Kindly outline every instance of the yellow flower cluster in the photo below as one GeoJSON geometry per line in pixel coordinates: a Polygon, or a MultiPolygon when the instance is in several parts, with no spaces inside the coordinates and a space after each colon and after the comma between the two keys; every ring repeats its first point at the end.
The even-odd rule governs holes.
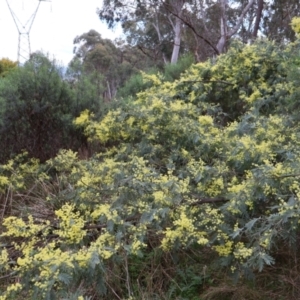
{"type": "Polygon", "coordinates": [[[156,86],[162,85],[161,84],[162,82],[159,74],[155,75],[156,74],[148,74],[144,72],[141,72],[141,73],[143,77],[143,81],[146,82],[150,82],[154,84],[156,86]]]}
{"type": "Polygon", "coordinates": [[[184,211],[181,211],[179,219],[173,222],[175,229],[167,228],[164,232],[164,237],[161,242],[161,246],[164,250],[168,250],[176,241],[180,241],[181,244],[184,245],[191,239],[193,239],[199,243],[197,244],[203,245],[207,244],[208,240],[205,232],[198,231],[194,225],[195,220],[189,218],[184,211]]]}
{"type": "Polygon", "coordinates": [[[58,171],[63,172],[61,171],[66,171],[70,172],[70,170],[72,170],[78,161],[78,157],[76,152],[74,152],[71,150],[60,150],[56,157],[51,160],[47,161],[50,166],[55,166],[55,169],[58,171]]]}
{"type": "Polygon", "coordinates": [[[84,228],[84,221],[80,215],[79,211],[75,213],[74,210],[75,206],[70,204],[64,204],[61,209],[55,211],[55,213],[59,220],[59,229],[54,231],[57,234],[62,238],[64,238],[67,242],[74,243],[79,243],[83,238],[86,234],[86,231],[82,228],[84,228]]]}
{"type": "Polygon", "coordinates": [[[213,126],[214,122],[212,117],[208,115],[204,115],[206,116],[201,116],[198,118],[198,122],[199,120],[200,125],[205,126],[213,126]]]}
{"type": "Polygon", "coordinates": [[[167,200],[167,196],[164,191],[155,191],[154,193],[153,191],[154,200],[156,203],[161,204],[169,204],[167,200]]]}
{"type": "Polygon", "coordinates": [[[0,258],[0,271],[1,269],[8,270],[9,268],[9,263],[8,265],[9,260],[9,256],[7,251],[8,250],[4,249],[2,251],[1,249],[0,258]]]}
{"type": "Polygon", "coordinates": [[[40,166],[39,165],[39,160],[34,158],[28,159],[28,152],[23,152],[15,157],[15,158],[8,161],[5,165],[1,165],[1,169],[10,175],[0,175],[0,192],[4,191],[3,189],[9,185],[12,190],[18,190],[22,189],[26,187],[26,181],[30,178],[41,176],[47,178],[46,173],[38,174],[40,166]]]}
{"type": "Polygon", "coordinates": [[[132,240],[131,249],[131,253],[135,255],[139,254],[138,253],[141,249],[146,247],[147,245],[141,241],[139,240],[135,237],[134,238],[133,242],[132,240]]]}
{"type": "Polygon", "coordinates": [[[227,241],[222,245],[216,245],[212,247],[215,251],[217,251],[220,256],[225,256],[225,257],[231,254],[232,252],[233,241],[227,240],[229,241],[227,241]]]}
{"type": "Polygon", "coordinates": [[[19,283],[14,283],[16,284],[12,284],[8,286],[5,292],[1,295],[0,296],[0,300],[4,300],[11,299],[10,296],[11,294],[19,291],[23,288],[21,284],[19,283]]]}
{"type": "Polygon", "coordinates": [[[270,249],[271,243],[272,231],[270,230],[266,230],[268,231],[264,232],[260,238],[259,245],[260,243],[260,246],[266,249],[270,249]]]}
{"type": "Polygon", "coordinates": [[[4,176],[1,176],[0,174],[0,192],[3,192],[8,185],[9,185],[9,181],[8,177],[4,176]]]}
{"type": "Polygon", "coordinates": [[[298,17],[294,17],[292,20],[291,24],[292,28],[295,32],[295,33],[299,35],[300,33],[300,18],[298,17]]]}
{"type": "Polygon", "coordinates": [[[84,126],[88,124],[90,120],[91,117],[93,117],[93,114],[90,113],[89,110],[83,110],[85,111],[81,112],[80,116],[75,119],[74,124],[78,126],[84,126]]]}
{"type": "Polygon", "coordinates": [[[24,237],[30,237],[35,235],[49,225],[49,221],[46,221],[46,224],[35,224],[33,217],[30,214],[28,217],[28,221],[26,222],[23,220],[19,218],[12,216],[8,217],[3,220],[3,226],[7,228],[5,232],[1,234],[1,236],[5,236],[24,237]]]}
{"type": "Polygon", "coordinates": [[[214,197],[220,195],[222,192],[223,194],[224,186],[223,178],[219,178],[212,180],[209,184],[209,186],[205,188],[205,191],[209,196],[214,197]]]}
{"type": "Polygon", "coordinates": [[[115,236],[104,230],[103,229],[103,233],[99,236],[95,242],[93,242],[89,248],[89,253],[93,253],[94,252],[98,253],[100,257],[104,260],[106,260],[113,256],[112,255],[116,253],[120,247],[120,244],[116,243],[115,236]]]}
{"type": "Polygon", "coordinates": [[[190,105],[187,104],[180,100],[176,100],[170,103],[170,110],[173,112],[181,112],[181,111],[190,109],[190,105]]]}
{"type": "Polygon", "coordinates": [[[110,205],[108,204],[102,204],[95,206],[95,207],[92,213],[91,212],[91,217],[95,220],[96,220],[101,216],[105,216],[109,220],[112,214],[112,213],[110,209],[110,205]]]}
{"type": "Polygon", "coordinates": [[[235,258],[241,261],[242,261],[251,256],[253,252],[253,249],[251,248],[247,248],[242,242],[238,242],[235,246],[235,248],[233,254],[235,258]]]}

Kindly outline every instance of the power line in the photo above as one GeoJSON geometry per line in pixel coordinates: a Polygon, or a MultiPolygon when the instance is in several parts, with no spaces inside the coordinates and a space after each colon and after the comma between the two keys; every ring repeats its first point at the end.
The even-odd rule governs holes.
{"type": "Polygon", "coordinates": [[[31,53],[30,36],[30,32],[34,21],[40,6],[41,1],[45,1],[50,2],[50,0],[38,0],[38,2],[35,8],[33,13],[30,17],[26,22],[24,25],[18,18],[16,14],[13,10],[9,2],[9,0],[6,0],[7,5],[9,9],[19,34],[18,39],[18,63],[21,64],[25,63],[30,57],[31,53]]]}

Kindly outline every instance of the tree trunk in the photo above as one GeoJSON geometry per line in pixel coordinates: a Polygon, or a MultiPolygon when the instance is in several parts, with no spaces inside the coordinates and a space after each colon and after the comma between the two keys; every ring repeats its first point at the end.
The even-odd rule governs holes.
{"type": "Polygon", "coordinates": [[[218,42],[216,47],[218,51],[220,54],[224,52],[226,42],[227,38],[227,25],[226,14],[226,10],[227,0],[222,0],[220,1],[221,9],[220,28],[221,36],[218,42]]]}
{"type": "Polygon", "coordinates": [[[253,39],[256,39],[257,37],[258,32],[263,10],[264,0],[257,0],[257,3],[258,7],[257,5],[256,17],[253,31],[252,36],[253,39]]]}
{"type": "Polygon", "coordinates": [[[236,34],[242,24],[242,22],[246,14],[253,5],[254,4],[254,0],[249,0],[247,5],[246,6],[242,11],[234,27],[229,31],[228,31],[227,27],[226,14],[226,10],[227,0],[220,0],[221,8],[221,29],[221,36],[216,47],[220,54],[224,52],[225,50],[226,41],[231,38],[234,34],[236,34]]]}
{"type": "Polygon", "coordinates": [[[181,19],[177,18],[176,19],[174,34],[174,42],[172,56],[171,60],[171,64],[176,64],[178,60],[180,48],[181,38],[181,29],[182,23],[181,19]]]}
{"type": "Polygon", "coordinates": [[[216,47],[218,51],[219,54],[223,53],[224,51],[225,53],[225,47],[227,38],[226,35],[222,35],[218,42],[217,46],[216,47]]]}
{"type": "Polygon", "coordinates": [[[176,64],[178,60],[179,56],[180,47],[181,41],[182,20],[183,6],[186,0],[177,0],[175,1],[171,1],[171,3],[172,3],[170,8],[167,8],[174,17],[175,15],[175,24],[173,23],[171,19],[170,20],[174,33],[174,41],[172,54],[171,61],[172,64],[176,64]]]}

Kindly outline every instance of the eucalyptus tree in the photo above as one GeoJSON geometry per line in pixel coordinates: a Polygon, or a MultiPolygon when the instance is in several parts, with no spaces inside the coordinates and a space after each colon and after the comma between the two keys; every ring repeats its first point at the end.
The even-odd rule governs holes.
{"type": "MultiPolygon", "coordinates": [[[[179,49],[182,53],[193,50],[197,60],[201,60],[205,59],[209,56],[216,55],[225,52],[229,40],[239,33],[249,12],[254,9],[255,4],[259,7],[259,0],[238,1],[218,0],[205,1],[203,0],[178,0],[174,1],[166,0],[151,0],[135,1],[105,0],[102,6],[98,11],[99,18],[106,22],[110,28],[120,23],[128,37],[128,41],[139,46],[141,50],[153,55],[153,59],[157,59],[157,52],[160,52],[161,58],[164,62],[176,63],[179,56],[179,49]],[[145,45],[148,46],[145,51],[145,45]]],[[[256,21],[258,25],[261,18],[257,16],[256,21]]],[[[259,13],[259,8],[255,11],[259,13]]]]}
{"type": "Polygon", "coordinates": [[[254,4],[254,0],[249,0],[247,4],[243,7],[240,13],[237,18],[236,18],[233,26],[229,27],[227,20],[228,2],[228,0],[220,0],[220,35],[221,35],[216,46],[217,49],[219,53],[223,53],[225,49],[226,43],[229,39],[237,33],[241,26],[244,18],[246,14],[253,5],[254,4]]]}
{"type": "MultiPolygon", "coordinates": [[[[101,9],[98,9],[98,14],[101,20],[105,21],[109,27],[113,27],[117,23],[121,23],[122,26],[127,33],[131,31],[136,32],[156,33],[153,42],[151,51],[155,54],[160,50],[162,59],[166,64],[169,60],[173,63],[177,63],[181,41],[182,23],[183,11],[186,3],[191,1],[181,0],[166,1],[154,0],[132,1],[105,0],[101,9]],[[163,48],[166,41],[170,44],[172,44],[172,52],[169,58],[163,48]]],[[[144,50],[140,38],[143,36],[139,36],[135,39],[131,38],[131,41],[139,45],[140,49],[148,53],[149,48],[144,50]]]]}
{"type": "Polygon", "coordinates": [[[293,41],[295,38],[295,34],[290,25],[293,17],[297,16],[300,10],[300,2],[296,0],[265,0],[264,3],[263,16],[262,20],[261,27],[262,34],[270,39],[274,40],[278,42],[282,42],[293,41]]]}
{"type": "Polygon", "coordinates": [[[124,44],[123,40],[118,40],[114,42],[109,39],[103,39],[100,33],[94,30],[89,30],[91,31],[82,34],[74,39],[74,52],[75,56],[69,65],[69,79],[74,82],[73,78],[75,75],[76,83],[83,76],[87,76],[92,83],[97,87],[97,98],[111,101],[115,97],[117,90],[127,79],[133,73],[140,69],[144,69],[144,65],[147,64],[147,60],[144,55],[129,45],[124,44]]]}

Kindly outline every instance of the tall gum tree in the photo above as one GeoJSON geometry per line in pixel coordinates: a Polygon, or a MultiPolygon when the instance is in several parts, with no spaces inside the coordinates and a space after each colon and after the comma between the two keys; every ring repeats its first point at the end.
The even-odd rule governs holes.
{"type": "Polygon", "coordinates": [[[180,47],[181,41],[182,21],[183,8],[184,4],[187,1],[182,0],[179,0],[175,1],[168,1],[171,3],[167,3],[164,5],[168,5],[172,11],[176,14],[175,18],[175,22],[173,22],[171,18],[169,18],[174,32],[174,42],[171,60],[171,63],[177,63],[179,56],[180,47]]]}
{"type": "Polygon", "coordinates": [[[219,2],[221,14],[220,15],[220,32],[221,36],[218,42],[216,47],[219,53],[223,53],[225,48],[226,42],[228,40],[234,35],[235,35],[241,26],[244,18],[246,14],[253,5],[255,1],[256,0],[249,0],[247,5],[244,8],[236,21],[236,25],[229,29],[227,21],[227,12],[226,14],[228,4],[228,0],[220,0],[219,2]]]}
{"type": "Polygon", "coordinates": [[[147,58],[139,51],[130,47],[130,45],[124,45],[121,40],[112,41],[109,39],[102,38],[100,33],[95,30],[91,30],[78,36],[74,40],[74,59],[70,62],[68,75],[71,82],[78,82],[81,76],[91,79],[94,86],[97,86],[97,98],[102,98],[106,101],[111,101],[116,95],[118,88],[123,85],[128,78],[139,70],[145,68],[144,66],[148,63],[147,58]]]}
{"type": "Polygon", "coordinates": [[[181,43],[182,21],[182,16],[185,3],[190,2],[185,0],[178,0],[172,1],[168,0],[164,1],[154,0],[134,1],[104,0],[103,4],[101,9],[98,9],[98,14],[101,20],[105,21],[109,27],[113,27],[116,23],[120,23],[123,28],[128,28],[128,25],[133,23],[138,24],[145,28],[148,26],[144,24],[149,22],[155,30],[159,43],[162,44],[167,34],[170,39],[170,35],[163,32],[163,27],[166,27],[165,23],[172,29],[172,50],[171,59],[167,58],[165,53],[162,53],[162,57],[165,64],[169,61],[175,64],[178,60],[181,43]]]}

